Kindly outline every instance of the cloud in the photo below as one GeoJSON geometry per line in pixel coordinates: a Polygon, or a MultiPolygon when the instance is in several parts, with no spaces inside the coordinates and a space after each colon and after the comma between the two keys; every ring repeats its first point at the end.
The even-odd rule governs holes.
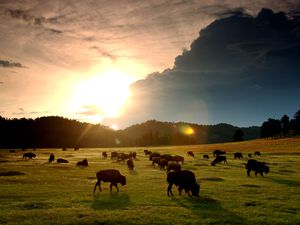
{"type": "Polygon", "coordinates": [[[27,23],[27,24],[34,25],[42,27],[46,30],[53,33],[58,34],[60,34],[64,32],[62,31],[57,29],[49,28],[45,25],[50,24],[54,25],[59,23],[59,20],[64,16],[58,16],[54,17],[46,18],[42,16],[35,16],[31,14],[29,10],[13,9],[7,9],[6,11],[12,18],[17,19],[18,19],[27,23]]]}
{"type": "Polygon", "coordinates": [[[95,50],[102,56],[108,58],[112,60],[116,60],[117,57],[113,55],[108,52],[97,46],[93,46],[89,48],[95,50]]]}
{"type": "Polygon", "coordinates": [[[0,60],[0,67],[9,68],[15,68],[13,67],[18,68],[24,68],[26,67],[21,64],[22,63],[16,62],[5,60],[0,60]]]}
{"type": "Polygon", "coordinates": [[[131,100],[128,104],[126,114],[119,120],[128,123],[135,120],[142,121],[146,119],[154,119],[208,123],[226,122],[241,125],[252,125],[277,113],[284,114],[288,111],[294,112],[299,105],[296,96],[300,95],[300,78],[298,74],[299,69],[300,47],[299,23],[292,19],[287,18],[285,14],[281,12],[276,13],[268,9],[262,9],[256,17],[245,14],[235,14],[225,18],[218,19],[200,31],[200,35],[191,45],[190,50],[186,50],[180,55],[176,57],[173,68],[160,73],[152,73],[145,79],[138,81],[131,86],[132,94],[131,100]]]}
{"type": "Polygon", "coordinates": [[[18,116],[27,115],[35,116],[36,115],[42,115],[49,114],[49,111],[29,111],[24,109],[24,108],[21,107],[17,110],[19,111],[13,112],[12,111],[12,115],[18,116]]]}

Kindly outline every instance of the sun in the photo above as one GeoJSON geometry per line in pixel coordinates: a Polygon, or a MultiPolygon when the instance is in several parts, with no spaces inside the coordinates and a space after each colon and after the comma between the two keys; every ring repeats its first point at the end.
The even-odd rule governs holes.
{"type": "Polygon", "coordinates": [[[115,69],[107,69],[96,75],[92,76],[85,80],[80,82],[75,88],[72,102],[73,108],[84,120],[88,122],[97,123],[101,122],[105,118],[114,118],[120,116],[122,110],[122,106],[126,103],[129,95],[129,86],[133,81],[131,77],[125,73],[119,70],[115,69]]]}

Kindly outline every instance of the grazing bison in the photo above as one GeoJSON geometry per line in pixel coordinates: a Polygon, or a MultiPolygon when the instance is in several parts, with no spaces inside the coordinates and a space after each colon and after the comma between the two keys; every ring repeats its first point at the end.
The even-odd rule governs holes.
{"type": "Polygon", "coordinates": [[[30,153],[24,153],[23,155],[23,159],[29,158],[30,159],[34,158],[37,156],[33,153],[29,152],[30,153]]]}
{"type": "Polygon", "coordinates": [[[227,161],[226,156],[218,156],[211,162],[211,166],[215,166],[217,163],[221,163],[223,160],[224,164],[226,162],[227,164],[227,161]]]}
{"type": "Polygon", "coordinates": [[[203,159],[209,159],[209,157],[206,153],[204,156],[203,154],[203,159]]]}
{"type": "Polygon", "coordinates": [[[213,155],[216,157],[220,155],[223,155],[227,153],[224,151],[219,150],[215,150],[214,152],[213,150],[213,155]]]}
{"type": "Polygon", "coordinates": [[[245,167],[247,171],[247,175],[250,176],[250,172],[253,171],[255,172],[255,175],[256,177],[259,172],[262,177],[264,172],[265,173],[268,174],[269,172],[269,168],[266,164],[265,162],[259,162],[253,159],[249,159],[246,165],[245,166],[245,167]]]}
{"type": "Polygon", "coordinates": [[[130,152],[129,155],[131,158],[136,159],[136,152],[130,152]]]}
{"type": "Polygon", "coordinates": [[[132,159],[128,159],[127,161],[127,165],[129,170],[133,170],[134,166],[133,161],[132,159]]]}
{"type": "Polygon", "coordinates": [[[75,151],[79,150],[79,147],[75,147],[74,150],[75,151]]]}
{"type": "Polygon", "coordinates": [[[161,169],[165,169],[168,165],[168,160],[160,158],[160,160],[159,165],[161,169]]]}
{"type": "Polygon", "coordinates": [[[176,171],[181,170],[181,166],[177,163],[172,162],[172,163],[169,164],[167,168],[167,172],[170,172],[171,170],[176,171]]]}
{"type": "Polygon", "coordinates": [[[190,156],[194,157],[194,155],[193,151],[189,151],[187,152],[188,156],[190,156]]]}
{"type": "Polygon", "coordinates": [[[184,161],[184,157],[176,155],[173,157],[173,161],[176,161],[178,164],[178,162],[182,162],[182,165],[184,161]]]}
{"type": "Polygon", "coordinates": [[[239,153],[234,153],[234,159],[239,159],[243,158],[243,157],[242,153],[241,153],[237,152],[239,153]]]}
{"type": "Polygon", "coordinates": [[[184,189],[187,194],[190,196],[190,191],[194,197],[199,195],[200,187],[198,183],[197,185],[196,179],[194,173],[188,170],[180,170],[176,171],[173,171],[168,173],[167,176],[167,181],[169,184],[167,190],[167,194],[169,197],[171,193],[171,196],[173,196],[172,189],[172,185],[174,184],[178,187],[179,195],[181,195],[181,191],[184,189]]]}
{"type": "Polygon", "coordinates": [[[250,154],[248,154],[248,157],[251,158],[253,156],[250,154]]]}
{"type": "Polygon", "coordinates": [[[159,167],[160,163],[160,159],[162,158],[158,157],[154,157],[153,159],[152,157],[152,165],[157,164],[159,167]]]}
{"type": "Polygon", "coordinates": [[[256,151],[254,155],[261,156],[261,153],[258,151],[256,151]]]}
{"type": "Polygon", "coordinates": [[[49,163],[54,161],[55,159],[55,157],[53,153],[51,153],[49,157],[49,163]]]}
{"type": "Polygon", "coordinates": [[[163,154],[165,155],[161,155],[161,158],[166,160],[169,161],[173,161],[173,157],[169,154],[163,154]]]}
{"type": "Polygon", "coordinates": [[[107,158],[107,152],[103,152],[102,155],[103,158],[107,158]]]}
{"type": "Polygon", "coordinates": [[[120,153],[119,155],[118,153],[117,159],[118,161],[122,161],[123,163],[126,159],[130,159],[131,158],[129,154],[124,153],[120,153]]]}
{"type": "Polygon", "coordinates": [[[111,159],[116,158],[118,157],[118,153],[116,152],[111,152],[111,159]]]}
{"type": "Polygon", "coordinates": [[[120,185],[125,185],[126,183],[126,177],[122,175],[121,175],[119,171],[114,169],[110,169],[106,170],[100,170],[100,171],[96,173],[97,181],[94,188],[94,193],[98,185],[101,192],[102,190],[100,185],[101,181],[106,182],[110,182],[110,191],[112,191],[112,186],[115,186],[118,192],[119,190],[117,184],[120,183],[122,184],[120,185]]]}
{"type": "Polygon", "coordinates": [[[158,153],[151,153],[149,157],[149,160],[153,161],[151,160],[155,157],[159,157],[162,156],[158,153]]]}
{"type": "Polygon", "coordinates": [[[61,149],[64,151],[68,150],[64,147],[64,148],[61,149]]]}
{"type": "Polygon", "coordinates": [[[80,166],[87,167],[88,166],[88,162],[87,159],[84,159],[84,160],[77,162],[77,164],[75,165],[80,166]]]}
{"type": "Polygon", "coordinates": [[[148,150],[144,150],[145,155],[151,155],[152,153],[152,152],[148,150]]]}
{"type": "Polygon", "coordinates": [[[58,158],[57,161],[57,163],[69,163],[68,160],[62,159],[63,158],[58,158]]]}

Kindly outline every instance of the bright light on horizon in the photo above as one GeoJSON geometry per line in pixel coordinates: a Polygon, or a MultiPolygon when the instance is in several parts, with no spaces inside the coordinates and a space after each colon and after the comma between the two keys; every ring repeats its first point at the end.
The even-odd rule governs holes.
{"type": "Polygon", "coordinates": [[[128,101],[129,93],[129,88],[130,84],[134,81],[132,77],[120,70],[116,69],[106,69],[97,74],[79,82],[75,87],[73,96],[71,101],[71,105],[72,111],[76,113],[80,118],[80,120],[84,120],[93,123],[101,123],[104,118],[114,118],[119,117],[122,113],[122,106],[128,101]]]}

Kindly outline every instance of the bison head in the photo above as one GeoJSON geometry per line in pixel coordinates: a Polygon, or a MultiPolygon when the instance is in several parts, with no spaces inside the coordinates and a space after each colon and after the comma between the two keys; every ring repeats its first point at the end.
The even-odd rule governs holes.
{"type": "Polygon", "coordinates": [[[126,177],[125,176],[121,176],[120,181],[121,185],[126,185],[126,177]]]}
{"type": "Polygon", "coordinates": [[[199,196],[200,189],[200,185],[196,183],[195,182],[195,186],[194,184],[191,190],[193,196],[199,196]]]}

